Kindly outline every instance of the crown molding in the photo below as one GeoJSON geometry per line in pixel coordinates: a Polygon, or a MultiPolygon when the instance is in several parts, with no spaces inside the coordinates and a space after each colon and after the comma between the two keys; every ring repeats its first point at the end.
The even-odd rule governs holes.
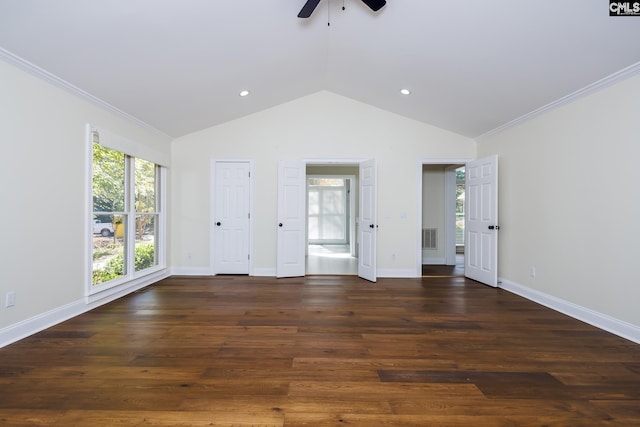
{"type": "Polygon", "coordinates": [[[580,99],[607,87],[615,84],[640,73],[640,61],[612,74],[554,101],[504,124],[474,138],[478,143],[488,137],[499,133],[505,130],[516,126],[539,116],[545,113],[580,99]]]}
{"type": "Polygon", "coordinates": [[[86,101],[124,118],[144,128],[167,138],[173,139],[173,137],[149,124],[129,114],[99,98],[83,90],[61,78],[16,55],[0,46],[0,58],[6,62],[16,66],[21,69],[86,101]]]}

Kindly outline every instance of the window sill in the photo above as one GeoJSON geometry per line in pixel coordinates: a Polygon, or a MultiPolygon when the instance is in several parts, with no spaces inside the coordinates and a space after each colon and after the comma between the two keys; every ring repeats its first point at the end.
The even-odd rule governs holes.
{"type": "Polygon", "coordinates": [[[113,282],[102,285],[92,286],[85,297],[87,305],[88,304],[107,298],[113,300],[150,285],[169,276],[169,270],[165,267],[153,267],[137,274],[132,278],[126,278],[115,280],[113,282]]]}

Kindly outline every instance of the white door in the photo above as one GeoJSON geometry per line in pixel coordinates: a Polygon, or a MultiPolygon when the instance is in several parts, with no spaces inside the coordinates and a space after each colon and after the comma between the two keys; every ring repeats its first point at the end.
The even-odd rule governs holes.
{"type": "Polygon", "coordinates": [[[299,161],[283,161],[279,162],[278,179],[277,246],[277,268],[276,273],[277,277],[293,277],[305,275],[306,231],[306,167],[304,163],[299,161]]]}
{"type": "Polygon", "coordinates": [[[250,166],[248,162],[215,162],[214,204],[214,270],[215,274],[249,274],[250,186],[250,166]]]}
{"type": "Polygon", "coordinates": [[[359,230],[358,276],[367,280],[374,282],[377,280],[376,264],[377,219],[377,205],[376,182],[377,176],[375,159],[365,161],[360,164],[360,189],[359,230]]]}
{"type": "Polygon", "coordinates": [[[465,276],[491,286],[497,287],[497,267],[498,239],[497,232],[499,228],[498,223],[498,156],[490,156],[466,164],[465,177],[465,276]]]}

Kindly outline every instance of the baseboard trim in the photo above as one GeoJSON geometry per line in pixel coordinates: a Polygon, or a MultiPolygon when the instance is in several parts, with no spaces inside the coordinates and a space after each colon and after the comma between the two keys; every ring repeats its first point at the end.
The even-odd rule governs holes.
{"type": "Polygon", "coordinates": [[[444,258],[435,258],[423,257],[422,260],[423,265],[446,265],[446,259],[444,258]]]}
{"type": "MultiPolygon", "coordinates": [[[[172,276],[214,276],[211,271],[208,267],[172,267],[170,270],[172,276]]],[[[252,272],[248,276],[269,277],[276,277],[276,269],[266,268],[254,268],[252,272]]]]}
{"type": "Polygon", "coordinates": [[[6,327],[0,330],[0,348],[18,341],[36,333],[58,324],[129,294],[152,284],[169,276],[168,272],[164,271],[159,274],[154,274],[136,282],[130,286],[119,290],[108,295],[103,294],[98,298],[90,300],[89,297],[84,297],[78,300],[37,315],[6,327]]]}
{"type": "Polygon", "coordinates": [[[252,276],[265,277],[276,277],[276,269],[272,268],[254,268],[252,274],[251,273],[252,276]]]}
{"type": "Polygon", "coordinates": [[[416,269],[377,269],[377,277],[382,278],[411,278],[422,277],[420,276],[416,276],[416,269]]]}
{"type": "Polygon", "coordinates": [[[554,310],[631,341],[640,344],[640,327],[634,325],[599,312],[583,307],[570,302],[505,279],[499,278],[499,287],[503,289],[550,308],[554,310]]]}
{"type": "Polygon", "coordinates": [[[170,269],[171,275],[180,276],[211,276],[211,270],[207,267],[173,267],[170,269]]]}

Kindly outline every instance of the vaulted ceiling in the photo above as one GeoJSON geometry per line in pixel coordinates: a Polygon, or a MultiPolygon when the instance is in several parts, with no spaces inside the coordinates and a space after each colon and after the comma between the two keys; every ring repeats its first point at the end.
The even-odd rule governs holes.
{"type": "Polygon", "coordinates": [[[391,0],[375,14],[359,0],[322,0],[310,19],[296,18],[304,0],[0,0],[0,57],[34,65],[171,136],[176,137],[231,120],[319,91],[326,90],[470,137],[479,136],[624,69],[640,68],[640,17],[610,17],[607,0],[464,0],[455,2],[428,0],[391,0]],[[239,97],[240,90],[250,90],[249,96],[239,97]],[[411,95],[399,94],[402,88],[410,89],[411,95]]]}

